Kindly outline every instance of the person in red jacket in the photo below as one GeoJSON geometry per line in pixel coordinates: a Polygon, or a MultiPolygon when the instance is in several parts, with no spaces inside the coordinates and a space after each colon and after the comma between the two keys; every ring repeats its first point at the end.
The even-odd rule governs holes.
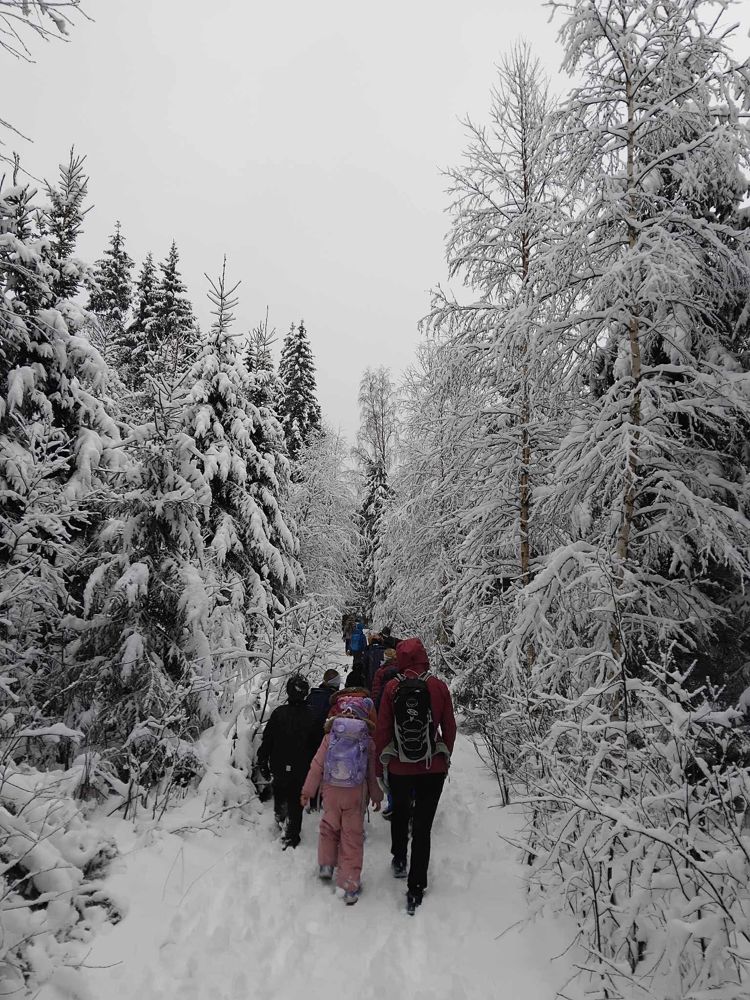
{"type": "Polygon", "coordinates": [[[420,903],[427,884],[432,825],[448,770],[456,735],[456,725],[451,697],[447,685],[429,672],[429,660],[421,640],[414,638],[401,641],[395,652],[400,673],[386,683],[380,705],[375,736],[377,758],[392,796],[391,837],[392,868],[395,878],[407,877],[407,858],[410,816],[412,821],[410,862],[407,885],[407,908],[411,914],[420,903]],[[423,760],[411,761],[402,734],[398,734],[394,708],[400,699],[399,685],[420,678],[424,680],[429,698],[431,721],[430,746],[423,760]]]}

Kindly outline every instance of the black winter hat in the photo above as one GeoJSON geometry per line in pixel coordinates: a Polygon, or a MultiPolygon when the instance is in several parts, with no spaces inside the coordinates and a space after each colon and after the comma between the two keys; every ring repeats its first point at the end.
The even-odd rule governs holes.
{"type": "Polygon", "coordinates": [[[301,702],[305,700],[309,692],[309,684],[307,680],[300,675],[294,675],[287,680],[286,687],[286,691],[290,702],[301,702]]]}

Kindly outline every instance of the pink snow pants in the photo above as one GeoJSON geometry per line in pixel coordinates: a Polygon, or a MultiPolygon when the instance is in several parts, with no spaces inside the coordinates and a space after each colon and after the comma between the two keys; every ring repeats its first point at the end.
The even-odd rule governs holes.
{"type": "Polygon", "coordinates": [[[363,862],[364,834],[364,784],[350,789],[323,784],[323,815],[319,827],[318,861],[320,865],[332,865],[337,868],[336,883],[341,889],[353,891],[359,887],[363,862]]]}

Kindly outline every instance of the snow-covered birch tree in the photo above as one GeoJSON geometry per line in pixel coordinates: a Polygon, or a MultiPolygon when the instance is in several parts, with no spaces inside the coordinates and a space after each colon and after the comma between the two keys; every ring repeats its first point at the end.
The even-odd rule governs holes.
{"type": "Polygon", "coordinates": [[[735,62],[722,21],[726,5],[690,0],[655,5],[638,0],[560,2],[566,68],[580,81],[561,108],[557,126],[568,145],[563,183],[577,198],[571,224],[542,257],[535,296],[541,309],[554,296],[568,304],[547,316],[538,334],[557,379],[577,384],[577,409],[552,457],[544,510],[567,515],[564,539],[540,559],[531,583],[522,591],[509,656],[533,643],[534,716],[545,718],[541,741],[529,749],[536,766],[529,846],[533,877],[574,906],[602,996],[694,997],[703,993],[736,996],[746,978],[747,896],[748,858],[737,842],[731,790],[744,781],[716,728],[709,737],[699,735],[691,716],[711,694],[691,670],[698,650],[707,648],[724,625],[727,590],[740,593],[747,583],[750,540],[746,468],[734,440],[748,424],[750,379],[745,358],[746,324],[738,307],[750,286],[746,228],[727,206],[747,193],[748,68],[735,62]],[[695,826],[700,812],[725,819],[695,826]]]}
{"type": "Polygon", "coordinates": [[[316,600],[322,606],[334,609],[340,613],[352,604],[355,591],[358,554],[358,535],[356,521],[356,499],[352,470],[347,467],[347,446],[341,434],[323,426],[321,432],[313,435],[298,455],[296,477],[291,489],[289,508],[296,524],[300,542],[300,559],[305,575],[307,597],[316,600]]]}

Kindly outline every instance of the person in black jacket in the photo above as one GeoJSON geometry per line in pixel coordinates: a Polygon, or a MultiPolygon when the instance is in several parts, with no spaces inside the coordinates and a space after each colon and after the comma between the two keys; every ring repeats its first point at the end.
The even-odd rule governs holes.
{"type": "Polygon", "coordinates": [[[266,725],[257,758],[259,768],[262,774],[273,782],[274,810],[277,822],[284,828],[283,846],[295,848],[299,844],[302,820],[301,790],[311,762],[318,745],[315,740],[318,731],[314,714],[306,702],[309,691],[309,684],[303,677],[296,675],[287,680],[286,689],[289,703],[277,707],[270,716],[266,725]]]}
{"type": "Polygon", "coordinates": [[[391,633],[391,626],[387,625],[381,629],[381,641],[386,648],[391,648],[395,650],[401,639],[393,636],[391,633]]]}
{"type": "Polygon", "coordinates": [[[372,691],[373,680],[376,673],[382,664],[386,647],[381,634],[372,634],[370,638],[368,647],[365,653],[364,682],[364,686],[372,691]]]}
{"type": "MultiPolygon", "coordinates": [[[[330,668],[324,672],[321,684],[311,689],[307,698],[307,703],[315,719],[315,725],[313,742],[316,751],[323,739],[325,725],[331,705],[331,699],[341,687],[342,679],[337,670],[330,668]]],[[[310,800],[310,811],[317,811],[320,806],[320,792],[310,800]]]]}
{"type": "Polygon", "coordinates": [[[325,723],[331,706],[332,696],[342,687],[342,678],[336,669],[330,668],[325,671],[320,685],[311,689],[307,698],[307,704],[310,708],[314,716],[317,729],[314,741],[316,745],[316,751],[323,739],[325,723]]]}

